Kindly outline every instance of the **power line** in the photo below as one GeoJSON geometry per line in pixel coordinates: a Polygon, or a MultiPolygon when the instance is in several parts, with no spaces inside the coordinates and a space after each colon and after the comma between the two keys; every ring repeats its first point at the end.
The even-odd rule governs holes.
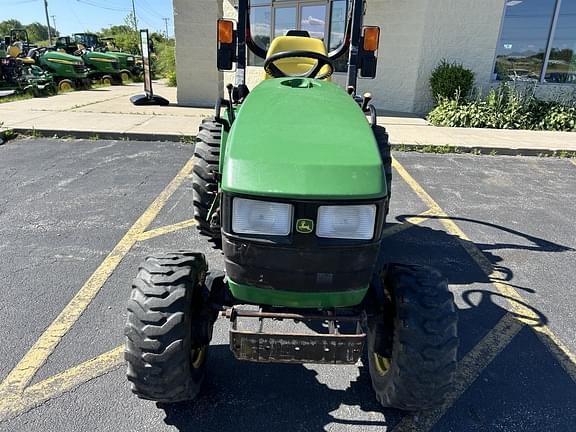
{"type": "Polygon", "coordinates": [[[122,11],[127,12],[131,11],[129,9],[121,8],[116,8],[102,5],[89,0],[76,0],[80,3],[92,6],[93,7],[109,10],[116,11],[122,11]]]}
{"type": "Polygon", "coordinates": [[[162,15],[155,10],[146,0],[141,0],[140,8],[143,8],[147,10],[152,14],[157,16],[158,18],[162,18],[162,15]]]}
{"type": "Polygon", "coordinates": [[[16,5],[20,4],[31,3],[36,2],[41,0],[21,0],[19,1],[13,1],[12,0],[11,5],[16,5]]]}

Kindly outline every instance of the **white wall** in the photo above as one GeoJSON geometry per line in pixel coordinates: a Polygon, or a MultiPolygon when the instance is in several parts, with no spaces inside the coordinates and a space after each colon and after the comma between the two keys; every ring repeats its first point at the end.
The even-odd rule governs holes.
{"type": "Polygon", "coordinates": [[[218,72],[216,60],[216,20],[223,15],[222,0],[173,0],[176,47],[177,97],[179,105],[209,107],[214,105],[215,101],[222,90],[222,74],[218,72]]]}
{"type": "MultiPolygon", "coordinates": [[[[377,25],[381,27],[381,36],[377,77],[373,80],[359,80],[358,93],[369,91],[373,94],[376,106],[382,110],[423,113],[431,107],[431,97],[428,86],[429,74],[442,58],[461,62],[475,72],[478,84],[485,86],[489,85],[504,6],[504,0],[368,0],[365,25],[377,25]]],[[[218,73],[216,66],[216,20],[221,16],[235,18],[236,13],[229,0],[174,0],[178,90],[178,102],[183,105],[212,106],[224,83],[234,82],[233,73],[218,73]]],[[[247,83],[251,89],[262,77],[262,68],[249,67],[247,71],[247,83]]],[[[344,84],[344,77],[336,75],[334,81],[344,84]]]]}
{"type": "Polygon", "coordinates": [[[429,110],[432,105],[432,96],[429,89],[429,78],[433,69],[443,59],[460,62],[475,73],[476,84],[484,89],[490,85],[499,34],[504,11],[504,0],[430,0],[427,7],[425,23],[422,34],[422,44],[417,68],[418,74],[415,84],[415,97],[413,111],[420,113],[429,110]]]}

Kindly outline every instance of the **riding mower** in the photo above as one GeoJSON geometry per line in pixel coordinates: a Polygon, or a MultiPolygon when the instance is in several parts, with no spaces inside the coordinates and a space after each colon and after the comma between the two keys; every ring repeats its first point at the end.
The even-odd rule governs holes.
{"type": "Polygon", "coordinates": [[[94,82],[106,85],[110,85],[123,84],[122,76],[118,60],[115,56],[109,54],[88,50],[84,45],[72,41],[69,36],[57,38],[54,48],[60,52],[74,55],[82,58],[88,70],[88,77],[94,82]]]}
{"type": "Polygon", "coordinates": [[[101,52],[114,56],[118,61],[120,72],[120,77],[123,82],[130,80],[134,77],[142,78],[143,70],[142,56],[129,53],[123,52],[116,46],[114,37],[101,37],[92,33],[75,33],[72,37],[77,44],[80,44],[92,51],[101,52]]]}
{"type": "Polygon", "coordinates": [[[90,87],[91,83],[87,74],[88,71],[82,59],[78,57],[63,53],[52,51],[45,47],[38,47],[29,43],[28,35],[26,29],[14,29],[10,31],[10,36],[5,38],[6,45],[19,45],[20,55],[24,63],[34,66],[33,73],[40,74],[40,69],[46,73],[51,75],[59,91],[67,91],[75,89],[85,89],[90,87]]]}
{"type": "Polygon", "coordinates": [[[0,90],[3,96],[23,94],[28,93],[34,97],[49,96],[56,93],[56,88],[51,74],[36,66],[34,60],[23,55],[22,50],[26,47],[22,41],[14,40],[10,37],[6,37],[0,44],[0,90]]]}
{"type": "Polygon", "coordinates": [[[386,263],[383,253],[388,245],[383,235],[390,199],[391,163],[390,148],[385,130],[376,124],[376,112],[369,94],[357,96],[357,77],[375,78],[380,29],[363,26],[364,0],[348,0],[344,45],[328,54],[323,42],[297,29],[274,39],[267,50],[252,39],[248,0],[239,0],[236,30],[233,21],[218,20],[218,69],[236,71],[235,84],[227,85],[227,97],[217,99],[214,117],[203,120],[197,137],[193,173],[193,207],[198,230],[222,247],[226,272],[210,271],[204,254],[181,249],[148,257],[139,267],[128,304],[125,353],[132,390],[138,397],[170,404],[196,398],[204,378],[214,324],[219,314],[230,320],[230,350],[237,359],[255,362],[346,364],[367,363],[376,398],[382,405],[411,411],[439,406],[450,392],[456,366],[458,340],[456,308],[445,278],[435,269],[413,265],[386,263]],[[265,79],[250,91],[245,84],[246,48],[264,59],[265,79]],[[349,52],[346,91],[330,81],[335,59],[349,52]]]}

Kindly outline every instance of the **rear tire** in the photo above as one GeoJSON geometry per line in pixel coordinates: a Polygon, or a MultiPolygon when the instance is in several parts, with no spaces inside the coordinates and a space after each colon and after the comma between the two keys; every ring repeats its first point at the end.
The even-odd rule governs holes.
{"type": "Polygon", "coordinates": [[[103,77],[102,75],[101,81],[100,81],[102,85],[108,86],[112,86],[114,83],[114,79],[112,76],[108,75],[104,75],[103,77]]]}
{"type": "Polygon", "coordinates": [[[75,84],[70,80],[68,79],[64,79],[58,82],[58,91],[61,92],[66,92],[73,91],[75,88],[75,84]]]}
{"type": "Polygon", "coordinates": [[[207,265],[203,254],[186,251],[181,251],[174,253],[167,253],[149,257],[141,264],[137,275],[133,282],[131,295],[128,305],[128,317],[125,329],[126,342],[125,349],[125,358],[127,362],[127,378],[131,383],[132,391],[140,398],[161,402],[170,403],[193,399],[199,392],[205,375],[205,363],[208,346],[212,335],[212,328],[217,315],[209,306],[204,284],[207,270],[207,265]]]}
{"type": "Polygon", "coordinates": [[[130,81],[132,78],[132,74],[127,70],[122,70],[120,73],[120,79],[121,83],[124,83],[130,81]]]}
{"type": "Polygon", "coordinates": [[[394,264],[389,266],[383,281],[384,295],[384,303],[368,321],[368,358],[370,375],[377,400],[385,407],[391,407],[409,411],[414,411],[438,407],[443,403],[452,388],[456,366],[458,341],[457,332],[457,316],[452,294],[448,289],[447,282],[438,271],[427,267],[394,264]]]}
{"type": "Polygon", "coordinates": [[[195,163],[193,169],[193,195],[194,217],[197,223],[197,228],[201,234],[216,239],[221,237],[220,224],[209,221],[208,216],[209,212],[218,192],[218,181],[216,174],[219,169],[219,164],[222,126],[214,121],[214,118],[207,118],[202,121],[195,143],[195,163]]]}

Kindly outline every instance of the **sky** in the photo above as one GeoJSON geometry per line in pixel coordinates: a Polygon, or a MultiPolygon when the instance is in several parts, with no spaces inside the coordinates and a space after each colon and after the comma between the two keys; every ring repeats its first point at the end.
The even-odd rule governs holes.
{"type": "MultiPolygon", "coordinates": [[[[48,0],[48,11],[50,16],[54,15],[56,28],[63,36],[79,32],[90,31],[98,31],[102,28],[114,25],[124,24],[124,19],[132,9],[132,0],[48,0]]],[[[165,23],[162,18],[169,18],[168,25],[169,36],[174,37],[172,0],[134,0],[139,28],[147,28],[151,31],[165,33],[165,23]]],[[[36,21],[46,25],[46,20],[44,6],[44,0],[0,0],[0,21],[11,19],[17,19],[26,25],[36,21]]],[[[54,27],[52,16],[49,23],[54,27]]]]}

